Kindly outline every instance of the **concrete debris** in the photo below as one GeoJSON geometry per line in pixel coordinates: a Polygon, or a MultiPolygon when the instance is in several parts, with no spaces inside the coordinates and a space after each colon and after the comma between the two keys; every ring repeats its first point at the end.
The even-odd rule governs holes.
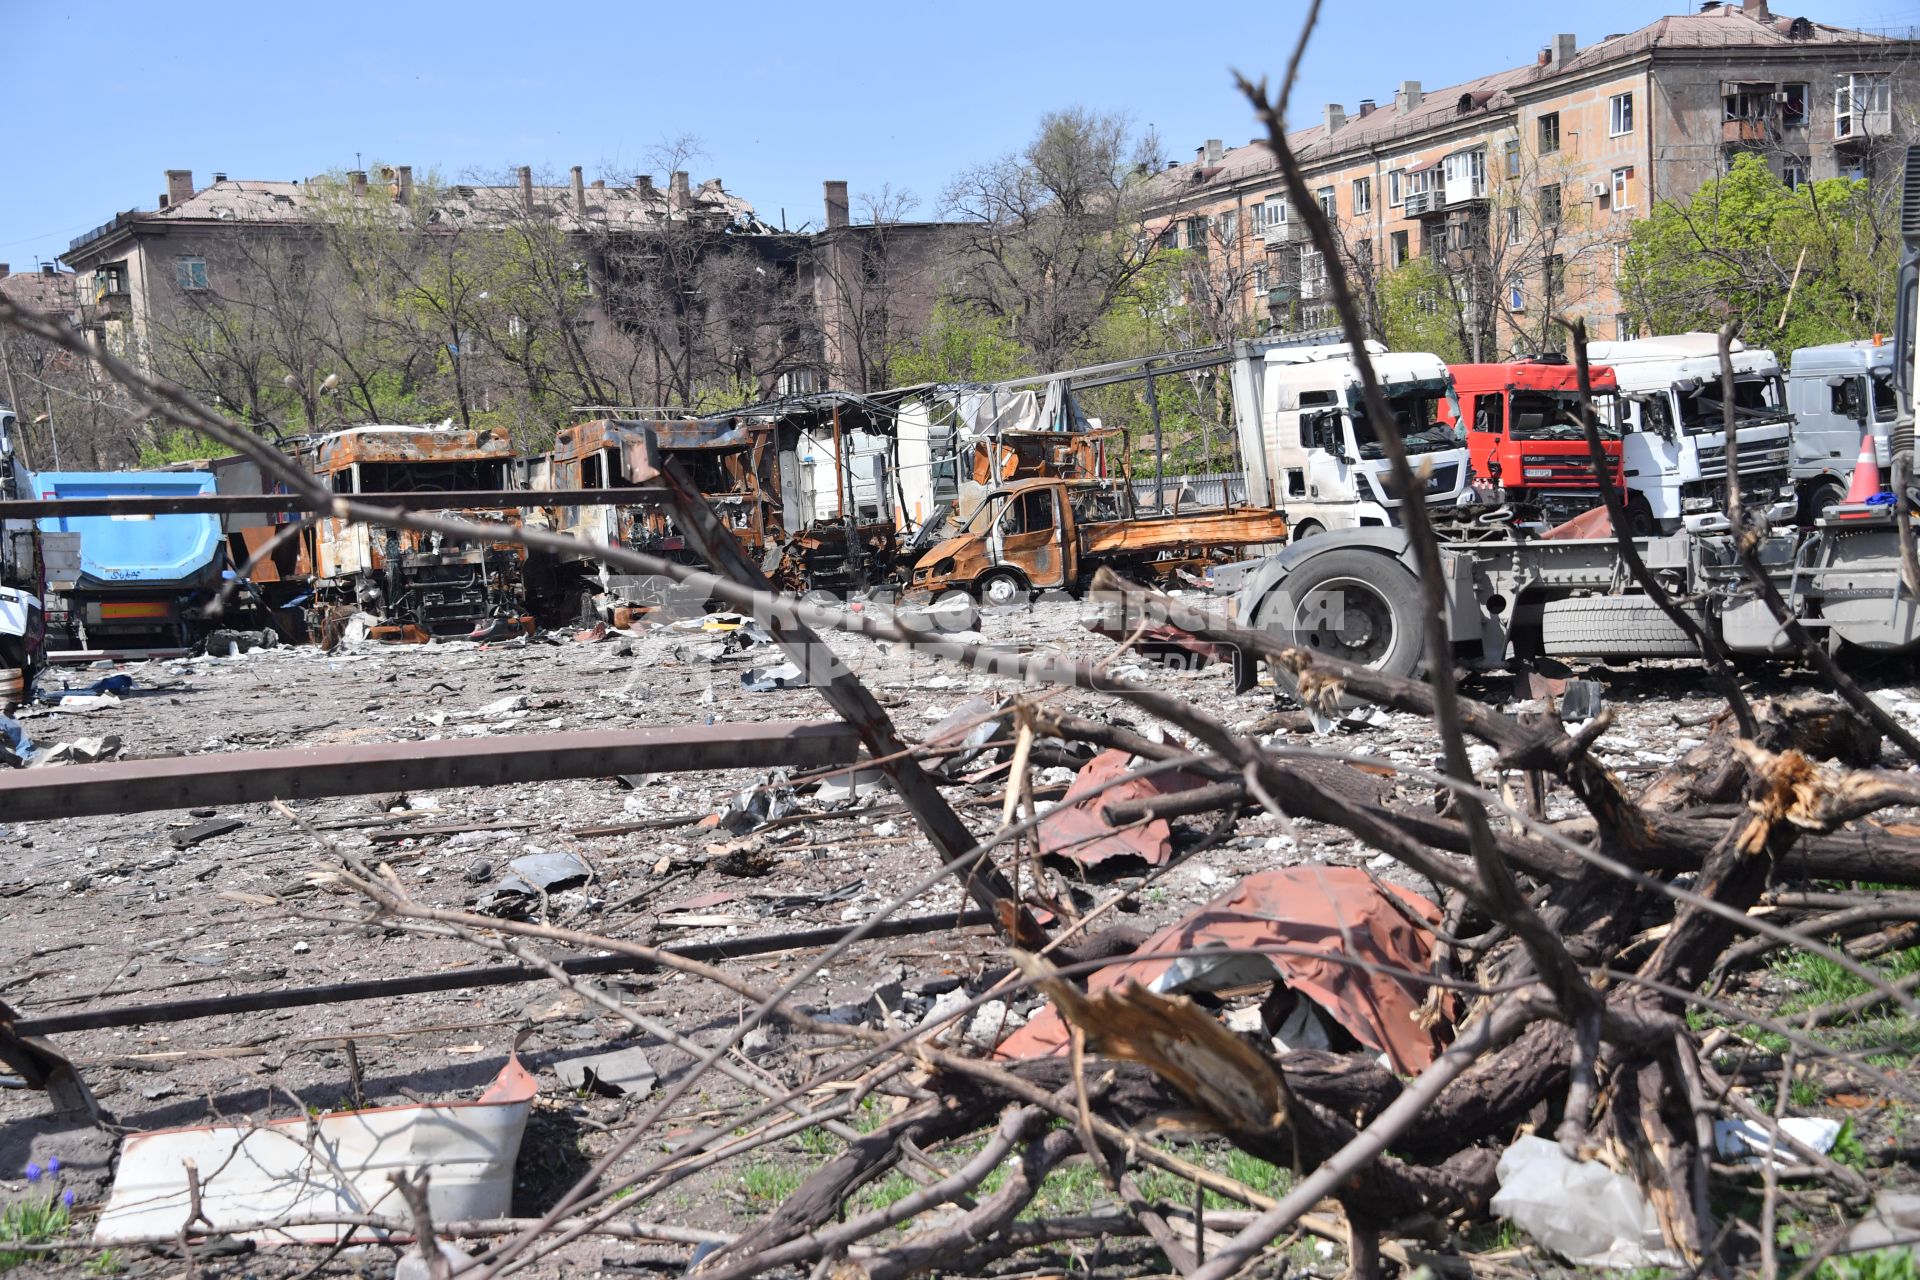
{"type": "Polygon", "coordinates": [[[594,1091],[613,1096],[626,1096],[637,1099],[646,1097],[655,1086],[658,1076],[644,1051],[637,1046],[585,1057],[565,1059],[555,1064],[556,1075],[569,1089],[594,1091]]]}
{"type": "Polygon", "coordinates": [[[807,683],[804,673],[796,663],[785,662],[771,667],[750,669],[742,675],[742,687],[749,692],[769,692],[774,690],[804,687],[807,683]]]}
{"type": "Polygon", "coordinates": [[[30,768],[66,764],[87,764],[112,759],[123,749],[121,739],[115,735],[84,737],[52,745],[37,752],[29,762],[30,768]]]}

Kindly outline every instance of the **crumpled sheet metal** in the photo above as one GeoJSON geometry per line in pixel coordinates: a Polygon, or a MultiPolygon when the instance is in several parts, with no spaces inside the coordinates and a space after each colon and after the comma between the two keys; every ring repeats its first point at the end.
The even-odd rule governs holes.
{"type": "Polygon", "coordinates": [[[1138,858],[1151,867],[1164,866],[1171,854],[1171,830],[1167,819],[1156,818],[1145,824],[1115,830],[1101,812],[1106,806],[1178,792],[1204,785],[1203,779],[1178,771],[1161,772],[1130,780],[1093,795],[1089,794],[1127,772],[1134,758],[1122,750],[1107,750],[1082,766],[1059,805],[1042,817],[1037,832],[1042,856],[1057,856],[1087,868],[1118,856],[1138,858]]]}
{"type": "MultiPolygon", "coordinates": [[[[1287,985],[1322,1008],[1363,1045],[1386,1054],[1394,1069],[1407,1074],[1426,1068],[1445,1045],[1415,1019],[1427,987],[1341,962],[1351,938],[1357,959],[1419,973],[1427,971],[1433,936],[1410,921],[1382,896],[1390,891],[1418,917],[1437,924],[1440,910],[1422,896],[1394,884],[1384,890],[1361,869],[1302,865],[1248,876],[1227,893],[1154,936],[1141,949],[1142,954],[1216,947],[1224,950],[1220,962],[1191,959],[1141,959],[1100,969],[1087,983],[1091,993],[1133,982],[1162,993],[1225,988],[1277,974],[1287,985]],[[1232,948],[1291,946],[1311,954],[1233,955],[1232,948]]],[[[995,1056],[1011,1059],[1064,1053],[1069,1037],[1060,1016],[1049,1006],[1001,1044],[995,1056]]]]}
{"type": "MultiPolygon", "coordinates": [[[[516,1160],[537,1085],[515,1056],[511,1058],[478,1100],[372,1108],[248,1125],[201,1126],[129,1135],[124,1143],[111,1192],[95,1228],[94,1242],[103,1244],[177,1234],[188,1213],[189,1193],[183,1161],[193,1160],[201,1181],[203,1211],[213,1226],[195,1229],[216,1235],[245,1224],[366,1212],[409,1221],[405,1203],[388,1172],[430,1169],[429,1204],[436,1223],[491,1218],[510,1213],[516,1160]]],[[[290,1225],[244,1234],[260,1242],[332,1242],[348,1229],[340,1225],[290,1225]]]]}
{"type": "Polygon", "coordinates": [[[1192,661],[1183,664],[1197,668],[1212,662],[1223,661],[1231,657],[1231,647],[1204,640],[1173,623],[1157,623],[1143,627],[1126,625],[1124,615],[1118,620],[1105,612],[1085,619],[1084,626],[1089,630],[1104,637],[1122,642],[1132,641],[1133,651],[1146,657],[1160,659],[1182,654],[1192,661]]]}

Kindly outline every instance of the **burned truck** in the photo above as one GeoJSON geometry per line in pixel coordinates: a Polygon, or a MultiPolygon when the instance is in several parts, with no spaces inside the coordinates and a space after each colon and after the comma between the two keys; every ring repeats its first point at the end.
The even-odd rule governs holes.
{"type": "Polygon", "coordinates": [[[412,510],[456,516],[470,522],[499,524],[502,539],[482,545],[397,527],[352,522],[329,516],[318,521],[312,535],[314,633],[325,641],[355,612],[379,619],[378,638],[423,642],[437,638],[474,638],[525,633],[533,625],[526,608],[525,549],[507,535],[521,520],[514,510],[461,509],[458,494],[508,490],[515,453],[505,431],[374,425],[342,430],[306,441],[297,448],[299,462],[340,495],[450,495],[446,506],[414,504],[412,510]]]}
{"type": "MultiPolygon", "coordinates": [[[[558,432],[553,450],[520,463],[519,482],[529,490],[615,490],[630,485],[631,460],[646,457],[645,435],[651,432],[657,440],[659,456],[683,469],[751,558],[767,563],[769,547],[777,564],[784,541],[771,430],[711,420],[648,422],[602,419],[572,425],[558,432]]],[[[614,546],[646,552],[680,564],[699,566],[702,562],[664,503],[640,503],[536,507],[527,512],[529,525],[576,537],[584,546],[573,554],[535,553],[528,565],[529,591],[537,612],[548,621],[608,619],[624,627],[635,612],[660,608],[679,593],[670,580],[616,571],[592,556],[590,546],[614,546]]]]}

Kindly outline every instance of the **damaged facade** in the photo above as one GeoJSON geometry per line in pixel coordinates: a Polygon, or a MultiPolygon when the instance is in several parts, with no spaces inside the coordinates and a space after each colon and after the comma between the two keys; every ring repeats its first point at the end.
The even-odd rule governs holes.
{"type": "MultiPolygon", "coordinates": [[[[1619,299],[1615,278],[1631,226],[1659,201],[1683,201],[1742,152],[1757,152],[1790,187],[1817,179],[1893,174],[1920,104],[1920,44],[1774,12],[1764,0],[1748,0],[1660,18],[1636,31],[1582,44],[1575,34],[1555,34],[1534,63],[1433,90],[1414,80],[1348,107],[1329,103],[1318,122],[1289,135],[1308,184],[1334,225],[1358,293],[1370,295],[1384,274],[1424,254],[1487,314],[1493,346],[1469,356],[1482,361],[1561,346],[1545,316],[1564,314],[1583,319],[1594,337],[1637,337],[1619,299]]],[[[1333,316],[1325,272],[1264,140],[1229,149],[1213,139],[1154,178],[1157,196],[1145,228],[1166,246],[1204,255],[1245,300],[1244,314],[1281,332],[1324,327],[1333,316]]]]}

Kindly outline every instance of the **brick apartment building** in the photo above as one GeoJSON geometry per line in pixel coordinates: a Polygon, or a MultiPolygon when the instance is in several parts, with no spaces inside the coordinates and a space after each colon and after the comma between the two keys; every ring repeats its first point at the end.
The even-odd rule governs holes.
{"type": "MultiPolygon", "coordinates": [[[[1660,200],[1684,200],[1743,151],[1757,151],[1788,185],[1835,176],[1893,176],[1920,103],[1920,44],[1770,13],[1765,0],[1716,3],[1581,47],[1573,34],[1556,35],[1533,63],[1432,91],[1407,80],[1388,99],[1326,105],[1320,122],[1290,135],[1316,200],[1333,220],[1362,303],[1391,270],[1415,255],[1429,255],[1493,349],[1468,352],[1477,359],[1562,346],[1553,315],[1582,316],[1594,337],[1634,337],[1616,282],[1632,222],[1660,200]]],[[[1230,150],[1215,139],[1153,178],[1158,191],[1146,229],[1165,245],[1206,253],[1210,272],[1244,300],[1248,323],[1280,331],[1317,328],[1331,321],[1323,265],[1292,210],[1271,151],[1259,140],[1230,150]]]]}

